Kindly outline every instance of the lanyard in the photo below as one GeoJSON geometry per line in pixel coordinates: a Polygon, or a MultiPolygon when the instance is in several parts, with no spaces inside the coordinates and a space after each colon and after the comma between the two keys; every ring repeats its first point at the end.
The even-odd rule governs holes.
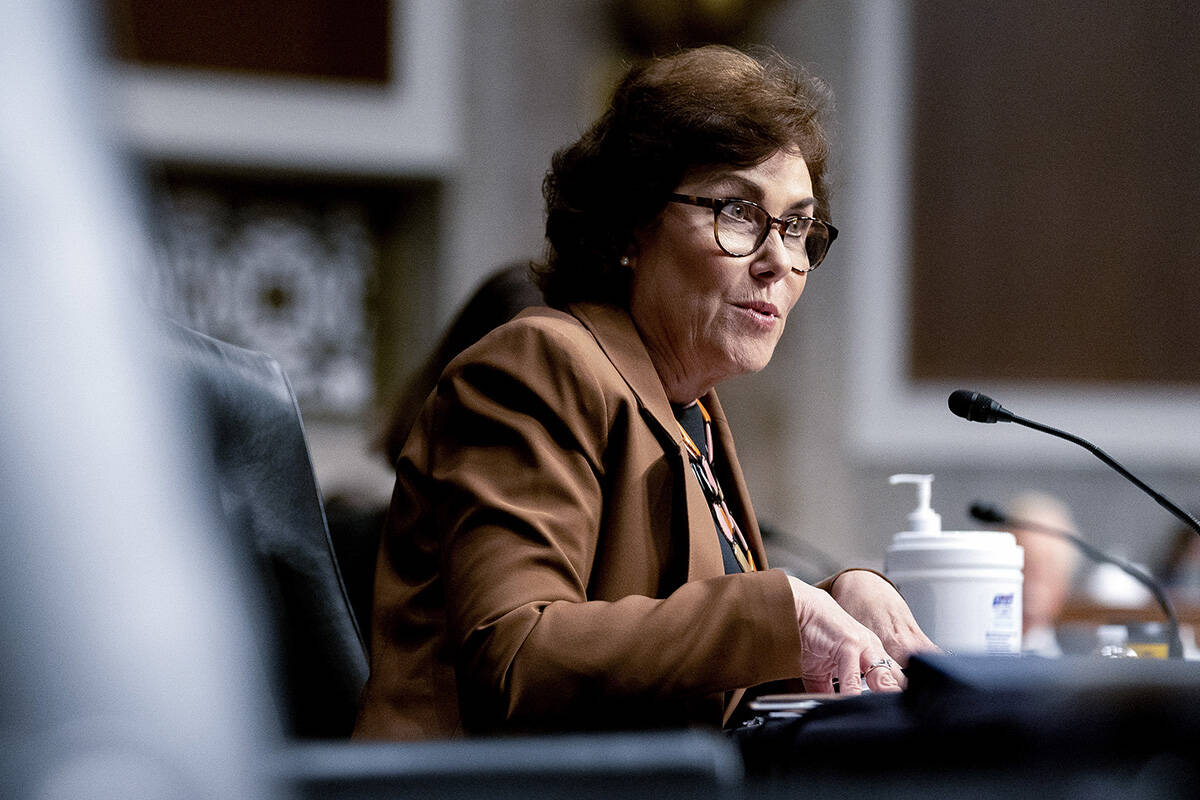
{"type": "Polygon", "coordinates": [[[713,449],[711,429],[711,417],[703,405],[698,399],[696,403],[704,420],[706,447],[706,453],[702,453],[684,427],[676,420],[689,454],[691,465],[712,508],[718,529],[729,544],[736,559],[744,572],[755,572],[757,568],[747,542],[729,509],[717,479],[711,468],[713,457],[713,449]]]}

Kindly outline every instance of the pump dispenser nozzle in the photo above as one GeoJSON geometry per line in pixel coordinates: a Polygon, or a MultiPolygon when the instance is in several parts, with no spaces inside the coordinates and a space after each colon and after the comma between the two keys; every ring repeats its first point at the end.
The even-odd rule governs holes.
{"type": "Polygon", "coordinates": [[[917,488],[917,507],[907,518],[910,524],[909,531],[914,532],[941,532],[941,516],[931,508],[931,485],[934,475],[897,474],[889,477],[889,483],[893,485],[902,483],[915,484],[917,488]]]}

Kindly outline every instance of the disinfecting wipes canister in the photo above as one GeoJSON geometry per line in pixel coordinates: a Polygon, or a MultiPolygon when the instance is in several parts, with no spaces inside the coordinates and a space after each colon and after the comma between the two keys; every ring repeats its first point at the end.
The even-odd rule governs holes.
{"type": "Polygon", "coordinates": [[[890,483],[914,483],[918,489],[918,506],[908,517],[909,530],[896,534],[886,552],[885,572],[906,600],[923,631],[943,649],[953,653],[1019,654],[1021,642],[1023,550],[1010,533],[983,531],[942,531],[940,517],[930,506],[932,475],[893,475],[890,483]]]}

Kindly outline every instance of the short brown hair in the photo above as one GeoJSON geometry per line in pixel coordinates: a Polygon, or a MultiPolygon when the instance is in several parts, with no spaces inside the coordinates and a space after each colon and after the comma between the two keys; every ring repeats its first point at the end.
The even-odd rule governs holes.
{"type": "Polygon", "coordinates": [[[628,305],[628,271],[618,264],[633,242],[634,232],[656,218],[688,171],[699,168],[756,166],[781,149],[797,150],[805,159],[812,179],[818,217],[829,218],[825,169],[828,152],[827,136],[820,117],[830,95],[826,85],[770,50],[750,55],[733,48],[715,45],[691,49],[632,68],[619,85],[606,112],[577,142],[555,153],[543,186],[547,207],[547,262],[536,268],[538,282],[549,304],[561,307],[570,302],[587,300],[628,305]]]}

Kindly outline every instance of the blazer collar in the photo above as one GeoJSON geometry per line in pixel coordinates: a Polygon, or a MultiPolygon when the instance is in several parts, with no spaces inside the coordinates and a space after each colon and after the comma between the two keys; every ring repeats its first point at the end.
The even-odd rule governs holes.
{"type": "MultiPolygon", "coordinates": [[[[592,303],[578,303],[569,305],[569,310],[593,335],[605,354],[638,398],[640,402],[677,447],[683,444],[675,417],[660,377],[652,362],[648,351],[628,312],[615,306],[592,303]]],[[[726,417],[713,389],[700,398],[713,419],[714,431],[722,451],[733,454],[733,443],[726,417]]]]}
{"type": "Polygon", "coordinates": [[[648,351],[627,310],[615,306],[593,303],[578,303],[569,305],[569,310],[592,334],[606,355],[637,397],[639,402],[661,430],[677,448],[682,445],[682,439],[660,377],[652,362],[648,351]]]}

